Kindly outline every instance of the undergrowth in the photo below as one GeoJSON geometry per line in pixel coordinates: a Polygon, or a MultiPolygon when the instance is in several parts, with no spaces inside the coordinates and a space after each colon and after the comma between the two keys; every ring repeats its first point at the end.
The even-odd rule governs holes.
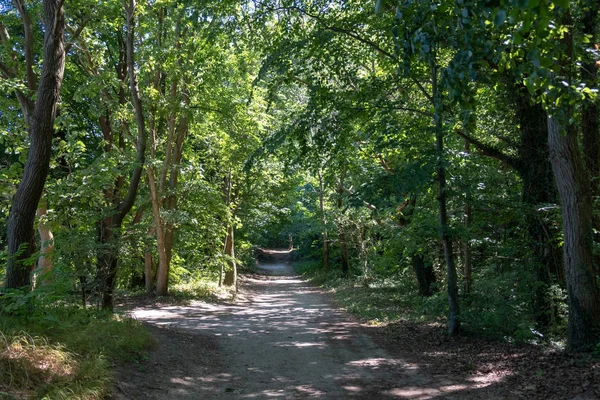
{"type": "Polygon", "coordinates": [[[34,291],[26,294],[15,292],[6,293],[0,303],[0,399],[104,399],[112,390],[113,366],[139,362],[145,358],[148,350],[154,345],[154,339],[142,325],[133,319],[106,312],[86,309],[63,301],[47,302],[34,291]]]}
{"type": "MultiPolygon", "coordinates": [[[[314,284],[332,291],[338,304],[363,322],[374,325],[402,322],[421,323],[445,323],[447,312],[447,295],[442,287],[430,297],[420,297],[411,271],[399,272],[393,275],[370,277],[369,281],[357,276],[344,277],[339,270],[323,270],[319,262],[301,261],[294,264],[297,272],[305,276],[314,284]]],[[[527,288],[514,283],[525,280],[515,274],[494,278],[490,277],[476,284],[469,295],[461,295],[461,317],[463,332],[468,334],[490,339],[522,343],[537,343],[554,341],[564,335],[562,324],[557,324],[555,331],[543,336],[535,330],[532,314],[527,302],[528,296],[527,288]]]]}
{"type": "Polygon", "coordinates": [[[229,300],[235,297],[235,291],[233,288],[224,286],[219,287],[217,280],[194,279],[189,281],[176,284],[170,287],[170,295],[183,299],[198,300],[210,302],[213,302],[221,300],[229,300]]]}

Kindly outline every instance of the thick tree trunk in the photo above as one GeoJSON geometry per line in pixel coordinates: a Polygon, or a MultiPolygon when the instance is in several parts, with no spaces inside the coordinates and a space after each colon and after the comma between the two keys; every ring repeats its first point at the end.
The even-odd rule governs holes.
{"type": "Polygon", "coordinates": [[[551,165],[549,159],[547,114],[540,103],[533,103],[526,89],[520,84],[515,87],[516,95],[516,112],[521,132],[517,171],[522,180],[522,200],[526,208],[525,219],[531,248],[534,258],[533,265],[536,282],[533,304],[534,317],[538,329],[544,331],[548,329],[552,323],[554,314],[552,302],[548,292],[553,276],[555,280],[562,281],[562,259],[559,246],[553,235],[553,221],[545,215],[542,210],[544,205],[557,203],[557,192],[551,165]]]}
{"type": "MultiPolygon", "coordinates": [[[[593,198],[593,202],[598,200],[600,193],[600,109],[597,101],[588,100],[582,102],[581,119],[581,127],[583,140],[582,147],[586,165],[590,178],[590,184],[593,198]]],[[[582,29],[582,33],[590,36],[590,44],[597,44],[597,39],[598,19],[600,4],[600,0],[593,0],[587,3],[588,8],[583,12],[582,21],[583,25],[582,29]]],[[[590,52],[586,52],[580,69],[582,80],[588,88],[598,88],[598,64],[594,55],[590,52]]],[[[594,237],[595,247],[600,246],[600,215],[595,212],[593,216],[593,228],[595,233],[594,237]]],[[[597,275],[600,273],[600,253],[596,253],[594,259],[595,271],[597,275]]]]}
{"type": "Polygon", "coordinates": [[[434,270],[432,265],[426,265],[425,260],[422,254],[415,253],[411,257],[411,263],[418,283],[419,289],[419,294],[426,297],[431,296],[433,293],[431,289],[431,285],[436,281],[434,270]]]}
{"type": "Polygon", "coordinates": [[[227,262],[229,267],[227,271],[225,271],[223,282],[224,285],[229,286],[237,286],[237,266],[235,260],[234,230],[233,224],[228,227],[228,233],[226,238],[224,250],[225,254],[229,258],[227,262]]]}
{"type": "MultiPolygon", "coordinates": [[[[29,129],[30,147],[24,167],[23,175],[13,200],[7,226],[8,256],[6,275],[6,288],[17,288],[30,285],[30,274],[34,263],[31,259],[34,249],[34,222],[38,203],[41,197],[49,169],[53,128],[56,115],[57,105],[65,67],[64,36],[64,21],[63,2],[59,0],[44,0],[44,22],[45,28],[43,65],[33,112],[29,118],[29,129]]],[[[27,51],[32,51],[30,47],[27,51]]]]}
{"type": "Polygon", "coordinates": [[[573,351],[586,350],[600,342],[600,296],[596,282],[596,277],[593,265],[592,196],[577,139],[576,131],[571,127],[567,128],[566,135],[561,134],[559,124],[556,119],[548,117],[548,139],[550,150],[550,156],[562,206],[564,241],[563,247],[569,311],[567,349],[573,351]]]}
{"type": "Polygon", "coordinates": [[[460,329],[460,312],[458,298],[458,294],[457,273],[455,264],[451,238],[449,232],[447,213],[446,180],[446,171],[444,163],[445,158],[444,151],[444,133],[442,107],[440,95],[438,91],[437,82],[438,77],[437,66],[435,61],[431,63],[432,75],[432,88],[435,113],[434,118],[435,122],[436,142],[437,170],[438,192],[439,218],[439,226],[444,247],[444,256],[447,272],[447,292],[449,305],[448,326],[448,331],[451,336],[458,334],[460,329]]]}

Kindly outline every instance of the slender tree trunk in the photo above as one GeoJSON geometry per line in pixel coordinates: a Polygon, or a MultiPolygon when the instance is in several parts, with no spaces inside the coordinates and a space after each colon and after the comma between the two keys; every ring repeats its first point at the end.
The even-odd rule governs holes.
{"type": "Polygon", "coordinates": [[[323,267],[328,270],[329,267],[329,250],[328,235],[326,225],[327,221],[326,220],[324,202],[324,182],[321,170],[320,169],[317,171],[319,180],[319,198],[321,218],[321,222],[323,226],[322,239],[323,237],[323,267]]]}
{"type": "Polygon", "coordinates": [[[151,250],[146,250],[144,254],[144,280],[146,293],[153,293],[154,271],[154,263],[151,250]]]}
{"type": "Polygon", "coordinates": [[[163,222],[160,213],[160,202],[157,185],[155,180],[153,168],[148,165],[147,170],[148,181],[150,189],[154,223],[154,229],[157,239],[158,261],[157,278],[157,284],[156,291],[157,295],[166,295],[168,291],[169,262],[165,248],[165,235],[163,222]]]}
{"type": "MultiPolygon", "coordinates": [[[[8,257],[6,273],[6,288],[17,288],[30,285],[30,274],[34,263],[31,259],[35,247],[34,234],[34,222],[38,203],[41,197],[49,169],[51,154],[51,145],[58,100],[64,73],[65,62],[64,39],[64,21],[63,2],[59,0],[44,0],[44,52],[42,70],[32,115],[27,117],[29,124],[30,147],[24,167],[23,175],[14,197],[7,225],[8,257]]],[[[26,52],[33,51],[31,46],[27,46],[26,52]]],[[[35,77],[30,77],[28,71],[28,83],[35,77]]]]}
{"type": "MultiPolygon", "coordinates": [[[[46,286],[51,280],[51,274],[53,267],[53,263],[52,259],[54,250],[54,238],[51,231],[43,221],[38,221],[38,232],[40,237],[41,249],[38,260],[36,285],[46,286]]],[[[47,206],[43,200],[38,207],[36,214],[39,220],[44,218],[47,214],[47,206]]]]}
{"type": "MultiPolygon", "coordinates": [[[[469,194],[465,203],[464,214],[464,224],[467,234],[467,238],[462,242],[463,252],[463,261],[464,283],[464,294],[470,294],[472,286],[472,249],[469,235],[473,219],[471,199],[469,194]]],[[[470,152],[470,142],[465,140],[465,151],[468,155],[470,152]]]]}
{"type": "MultiPolygon", "coordinates": [[[[341,214],[338,226],[338,239],[340,247],[341,257],[341,270],[343,275],[346,276],[349,274],[349,261],[347,240],[345,230],[345,225],[343,221],[343,217],[341,214]]],[[[340,179],[338,191],[338,195],[337,206],[340,214],[343,208],[344,181],[346,170],[345,172],[345,167],[341,174],[340,179]]]]}
{"type": "Polygon", "coordinates": [[[444,255],[447,272],[447,290],[449,306],[448,325],[448,331],[451,336],[458,334],[460,327],[460,312],[458,298],[458,294],[457,273],[454,261],[451,238],[448,232],[449,228],[447,215],[446,178],[444,147],[444,134],[443,119],[441,99],[437,84],[438,76],[437,64],[434,60],[431,65],[432,75],[432,88],[435,112],[434,118],[435,120],[436,144],[437,166],[438,195],[439,213],[439,223],[444,249],[444,255]]]}
{"type": "Polygon", "coordinates": [[[228,263],[229,269],[225,273],[224,277],[223,284],[227,286],[236,286],[237,282],[237,268],[235,260],[234,230],[233,224],[228,227],[228,232],[225,244],[225,255],[229,257],[228,263]]]}

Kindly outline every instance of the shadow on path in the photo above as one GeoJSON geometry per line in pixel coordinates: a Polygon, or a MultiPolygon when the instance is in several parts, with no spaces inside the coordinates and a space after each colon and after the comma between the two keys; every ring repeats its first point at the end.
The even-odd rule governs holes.
{"type": "Polygon", "coordinates": [[[407,360],[391,356],[383,349],[377,346],[365,331],[342,311],[333,307],[327,296],[298,277],[284,258],[280,262],[261,263],[259,271],[263,274],[245,278],[242,286],[247,302],[227,305],[196,303],[186,306],[135,309],[131,313],[134,317],[151,325],[159,340],[160,348],[147,369],[126,374],[119,384],[116,398],[163,399],[255,399],[274,398],[293,399],[396,398],[417,399],[440,398],[463,398],[461,391],[477,389],[492,384],[463,379],[459,382],[445,377],[432,377],[407,360]]]}

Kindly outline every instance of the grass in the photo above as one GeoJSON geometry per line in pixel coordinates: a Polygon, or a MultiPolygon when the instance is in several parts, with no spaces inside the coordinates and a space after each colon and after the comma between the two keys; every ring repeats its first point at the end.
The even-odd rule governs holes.
{"type": "MultiPolygon", "coordinates": [[[[329,290],[338,304],[363,322],[373,325],[379,325],[400,322],[423,323],[445,323],[447,316],[447,299],[445,289],[441,288],[430,297],[418,296],[415,279],[410,270],[393,276],[372,276],[366,281],[359,276],[343,277],[338,270],[323,271],[319,262],[300,261],[294,265],[297,272],[304,275],[314,284],[329,290]]],[[[515,282],[524,281],[518,276],[509,273],[498,276],[493,276],[478,280],[469,295],[460,295],[462,329],[465,333],[488,339],[512,342],[539,344],[558,340],[565,336],[563,331],[565,318],[560,319],[554,328],[543,337],[536,331],[528,302],[527,285],[516,285],[515,282]]]]}
{"type": "Polygon", "coordinates": [[[230,300],[235,298],[235,289],[230,287],[223,286],[219,287],[217,280],[195,279],[187,282],[182,282],[171,286],[170,291],[170,295],[183,299],[206,301],[207,302],[214,302],[222,300],[230,300]]]}
{"type": "Polygon", "coordinates": [[[88,400],[103,399],[112,391],[113,377],[114,366],[138,362],[146,357],[148,351],[154,344],[154,340],[148,331],[138,322],[129,318],[104,312],[92,311],[69,305],[43,305],[27,316],[18,312],[0,314],[0,399],[77,399],[88,400]]]}
{"type": "Polygon", "coordinates": [[[423,307],[425,302],[434,303],[434,299],[422,299],[415,295],[415,289],[402,277],[394,279],[378,277],[367,281],[358,277],[344,278],[338,270],[322,270],[319,263],[298,262],[294,266],[297,272],[305,276],[314,284],[332,292],[339,305],[364,322],[375,325],[385,323],[395,322],[400,320],[435,321],[438,317],[437,305],[427,304],[427,307],[423,307]]]}

